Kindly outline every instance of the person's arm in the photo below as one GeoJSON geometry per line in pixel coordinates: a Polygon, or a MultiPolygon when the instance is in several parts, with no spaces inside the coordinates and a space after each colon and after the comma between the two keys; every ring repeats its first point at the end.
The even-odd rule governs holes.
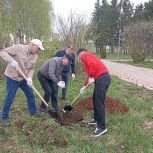
{"type": "Polygon", "coordinates": [[[71,69],[72,73],[75,74],[75,56],[76,55],[72,54],[72,58],[71,69]]]}
{"type": "Polygon", "coordinates": [[[57,83],[58,83],[59,80],[58,79],[55,75],[55,71],[57,67],[57,65],[56,61],[52,60],[53,61],[50,61],[48,70],[50,79],[57,83]]]}
{"type": "Polygon", "coordinates": [[[95,74],[97,70],[97,65],[95,61],[93,60],[92,59],[90,56],[88,56],[84,59],[85,61],[83,62],[85,62],[89,70],[87,75],[87,79],[85,80],[85,84],[88,84],[89,82],[89,77],[94,77],[95,74]]]}
{"type": "Polygon", "coordinates": [[[54,57],[60,57],[60,51],[57,51],[54,57]]]}
{"type": "Polygon", "coordinates": [[[14,60],[13,57],[14,56],[16,55],[16,51],[19,49],[17,45],[15,45],[4,49],[1,51],[0,52],[0,57],[7,62],[12,62],[14,60]]]}

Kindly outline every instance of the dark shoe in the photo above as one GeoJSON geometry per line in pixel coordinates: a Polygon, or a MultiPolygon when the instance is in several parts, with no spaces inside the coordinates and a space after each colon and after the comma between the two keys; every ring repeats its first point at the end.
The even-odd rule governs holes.
{"type": "Polygon", "coordinates": [[[96,125],[97,124],[97,120],[96,122],[93,118],[89,123],[88,121],[88,125],[96,125]]]}
{"type": "Polygon", "coordinates": [[[1,118],[0,121],[1,124],[4,125],[9,126],[10,124],[9,120],[7,119],[5,120],[1,118]]]}
{"type": "Polygon", "coordinates": [[[107,132],[107,128],[103,129],[99,128],[96,128],[94,132],[91,133],[91,136],[94,137],[99,137],[101,135],[106,133],[107,132]]]}
{"type": "Polygon", "coordinates": [[[46,113],[47,111],[47,109],[41,107],[40,106],[39,111],[42,112],[46,113]]]}
{"type": "Polygon", "coordinates": [[[40,113],[36,112],[36,113],[30,115],[30,116],[39,117],[41,116],[40,113]]]}

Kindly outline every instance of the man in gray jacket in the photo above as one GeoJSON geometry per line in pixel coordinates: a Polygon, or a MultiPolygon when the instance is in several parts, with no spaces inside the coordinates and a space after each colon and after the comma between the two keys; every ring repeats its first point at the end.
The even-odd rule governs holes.
{"type": "MultiPolygon", "coordinates": [[[[56,114],[58,111],[58,104],[57,99],[58,91],[58,87],[65,88],[65,82],[63,81],[61,76],[63,68],[64,65],[68,65],[69,64],[70,56],[68,55],[66,55],[62,57],[55,57],[48,60],[43,64],[41,68],[38,72],[38,78],[41,85],[44,91],[44,100],[48,103],[50,100],[50,96],[51,98],[51,99],[53,110],[56,114]]],[[[47,112],[45,104],[42,102],[39,110],[43,112],[47,112]]]]}

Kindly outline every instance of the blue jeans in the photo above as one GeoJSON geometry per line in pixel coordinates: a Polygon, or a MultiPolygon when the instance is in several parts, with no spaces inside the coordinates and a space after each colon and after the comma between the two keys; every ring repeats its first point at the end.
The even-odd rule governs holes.
{"type": "MultiPolygon", "coordinates": [[[[50,97],[51,97],[52,107],[53,107],[55,112],[58,112],[58,103],[57,99],[58,91],[58,87],[57,83],[53,81],[48,79],[39,71],[38,74],[38,78],[41,85],[44,91],[44,97],[43,97],[46,102],[48,103],[50,101],[50,97]]],[[[40,107],[46,109],[46,107],[44,103],[42,102],[40,107]]]]}
{"type": "Polygon", "coordinates": [[[36,111],[35,98],[32,90],[27,84],[25,80],[19,82],[11,79],[12,78],[6,77],[6,95],[5,100],[3,105],[2,114],[1,118],[4,120],[8,120],[9,116],[9,111],[14,99],[15,98],[17,89],[20,87],[23,91],[27,99],[28,108],[30,113],[30,115],[32,115],[36,113],[36,111]]]}
{"type": "Polygon", "coordinates": [[[69,79],[69,73],[62,73],[62,79],[65,83],[65,88],[62,89],[62,99],[65,100],[67,92],[67,88],[69,79]]]}

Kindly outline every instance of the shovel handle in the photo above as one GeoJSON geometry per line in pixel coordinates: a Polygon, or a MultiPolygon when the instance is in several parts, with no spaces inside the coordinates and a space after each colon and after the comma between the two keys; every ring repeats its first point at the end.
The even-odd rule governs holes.
{"type": "MultiPolygon", "coordinates": [[[[46,106],[47,107],[49,107],[48,103],[47,103],[41,95],[33,85],[31,87],[42,101],[46,106]]],[[[18,66],[17,70],[23,77],[27,82],[27,77],[26,76],[18,66]]]]}
{"type": "MultiPolygon", "coordinates": [[[[72,100],[71,105],[76,101],[81,94],[81,92],[79,92],[79,94],[72,100]]],[[[89,86],[89,82],[85,87],[87,88],[89,86]]]]}

